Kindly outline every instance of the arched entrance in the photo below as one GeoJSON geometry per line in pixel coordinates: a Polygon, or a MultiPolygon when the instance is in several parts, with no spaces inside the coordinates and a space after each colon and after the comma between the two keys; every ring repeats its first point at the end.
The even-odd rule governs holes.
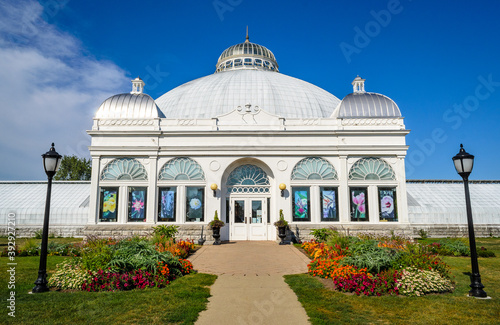
{"type": "Polygon", "coordinates": [[[231,171],[228,176],[225,183],[225,187],[228,213],[227,213],[229,225],[229,236],[230,240],[268,240],[269,209],[271,190],[271,185],[268,174],[260,167],[253,163],[247,163],[238,166],[231,171]]]}

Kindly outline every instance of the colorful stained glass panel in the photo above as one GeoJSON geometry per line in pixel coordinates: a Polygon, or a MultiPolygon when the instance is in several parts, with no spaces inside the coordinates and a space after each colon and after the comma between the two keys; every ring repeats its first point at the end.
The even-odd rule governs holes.
{"type": "Polygon", "coordinates": [[[138,222],[142,221],[142,222],[146,221],[146,213],[145,215],[146,207],[146,193],[147,189],[143,187],[129,187],[129,200],[128,204],[129,206],[128,217],[128,221],[133,222],[138,222]]]}
{"type": "Polygon", "coordinates": [[[350,188],[351,200],[351,221],[368,221],[368,203],[367,188],[350,188]]]}
{"type": "Polygon", "coordinates": [[[112,222],[117,221],[118,205],[118,188],[101,188],[100,192],[100,200],[101,204],[100,209],[100,222],[112,222]]]}
{"type": "Polygon", "coordinates": [[[186,221],[191,222],[200,222],[204,221],[204,187],[186,187],[186,221]]]}
{"type": "Polygon", "coordinates": [[[158,221],[175,221],[176,215],[176,201],[177,187],[161,187],[159,191],[160,202],[159,207],[158,221]]]}
{"type": "Polygon", "coordinates": [[[398,221],[397,215],[396,198],[396,188],[379,188],[380,220],[383,221],[398,221]]]}
{"type": "Polygon", "coordinates": [[[310,192],[308,187],[292,187],[293,207],[293,221],[310,221],[310,192]]]}
{"type": "Polygon", "coordinates": [[[338,221],[337,195],[337,189],[330,187],[320,187],[321,205],[321,221],[338,221]]]}

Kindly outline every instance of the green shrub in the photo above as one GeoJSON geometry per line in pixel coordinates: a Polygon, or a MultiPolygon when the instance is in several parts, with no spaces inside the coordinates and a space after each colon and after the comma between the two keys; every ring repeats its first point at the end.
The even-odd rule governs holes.
{"type": "Polygon", "coordinates": [[[88,241],[81,251],[82,265],[85,269],[90,270],[96,271],[100,269],[105,269],[111,260],[113,253],[112,249],[106,240],[101,240],[98,239],[94,240],[88,241]]]}
{"type": "Polygon", "coordinates": [[[421,239],[425,239],[428,238],[428,232],[423,229],[419,229],[419,231],[418,232],[421,239]]]}
{"type": "Polygon", "coordinates": [[[396,284],[399,294],[410,296],[420,296],[427,293],[436,293],[451,292],[453,288],[452,282],[448,279],[441,276],[438,272],[431,270],[423,270],[416,268],[410,267],[402,270],[402,275],[396,284]]]}
{"type": "Polygon", "coordinates": [[[162,236],[162,235],[166,238],[171,238],[175,240],[175,236],[178,232],[178,230],[179,226],[173,225],[167,225],[169,226],[163,225],[158,225],[160,226],[153,227],[153,235],[156,236],[162,236]]]}
{"type": "Polygon", "coordinates": [[[395,252],[389,249],[378,247],[378,242],[374,240],[365,240],[354,243],[349,249],[350,255],[341,260],[341,265],[353,265],[359,269],[366,268],[369,273],[375,274],[392,267],[392,264],[395,258],[395,252]]]}
{"type": "Polygon", "coordinates": [[[444,277],[449,278],[449,269],[448,265],[443,262],[439,257],[431,253],[427,247],[427,246],[416,243],[412,244],[408,243],[405,247],[404,250],[397,252],[395,257],[392,263],[393,268],[398,269],[413,267],[420,269],[427,270],[432,270],[437,271],[440,275],[444,277]]]}
{"type": "Polygon", "coordinates": [[[448,239],[443,239],[433,243],[429,244],[428,247],[429,251],[433,253],[445,256],[470,256],[470,252],[468,240],[464,238],[446,238],[448,239]]]}
{"type": "Polygon", "coordinates": [[[49,256],[57,255],[61,256],[65,256],[68,255],[68,247],[71,245],[67,244],[62,244],[50,241],[47,245],[47,252],[49,256]]]}
{"type": "Polygon", "coordinates": [[[34,238],[37,239],[41,239],[42,237],[43,231],[44,230],[40,229],[34,232],[34,238]]]}
{"type": "Polygon", "coordinates": [[[450,252],[449,253],[448,255],[459,256],[470,256],[470,249],[467,240],[467,243],[460,239],[444,239],[440,241],[443,245],[446,251],[450,252]]]}
{"type": "Polygon", "coordinates": [[[101,269],[110,268],[112,272],[122,272],[120,273],[141,269],[156,274],[159,263],[163,262],[167,264],[171,273],[177,276],[181,276],[181,265],[178,258],[174,257],[170,252],[166,251],[161,253],[156,250],[154,244],[146,240],[139,241],[123,240],[116,244],[111,258],[105,267],[101,267],[101,269]]]}
{"type": "Polygon", "coordinates": [[[59,289],[76,289],[81,290],[82,284],[91,279],[91,275],[80,264],[78,259],[73,258],[64,261],[56,265],[56,270],[54,274],[49,278],[48,283],[49,287],[55,287],[59,289]]]}
{"type": "Polygon", "coordinates": [[[326,242],[329,237],[334,235],[336,232],[334,229],[330,228],[322,228],[320,229],[315,229],[311,230],[310,234],[314,236],[315,240],[318,242],[326,242]]]}
{"type": "Polygon", "coordinates": [[[495,253],[492,251],[488,250],[484,247],[479,247],[481,248],[477,249],[477,253],[479,257],[496,257],[495,253]]]}
{"type": "Polygon", "coordinates": [[[338,231],[332,229],[332,234],[328,237],[327,242],[328,245],[332,247],[336,247],[340,249],[339,250],[343,251],[349,249],[350,246],[354,243],[358,242],[360,240],[356,237],[352,237],[342,232],[338,232],[338,231]]]}
{"type": "Polygon", "coordinates": [[[29,238],[20,246],[19,251],[19,256],[35,256],[39,255],[40,246],[35,239],[36,238],[29,238]]]}

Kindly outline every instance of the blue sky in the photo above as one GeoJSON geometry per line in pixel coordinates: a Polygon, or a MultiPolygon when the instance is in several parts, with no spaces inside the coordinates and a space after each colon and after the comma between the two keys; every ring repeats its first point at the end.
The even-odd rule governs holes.
{"type": "Polygon", "coordinates": [[[81,1],[71,0],[19,1],[10,0],[0,2],[0,93],[2,118],[0,122],[0,180],[32,180],[45,179],[40,157],[54,141],[59,153],[88,157],[89,138],[85,131],[91,128],[92,117],[101,102],[111,95],[130,91],[130,79],[139,76],[146,81],[145,91],[155,98],[185,82],[213,73],[218,56],[227,47],[245,41],[245,27],[249,26],[251,41],[266,46],[275,54],[282,73],[313,83],[341,99],[352,91],[351,81],[358,75],[366,79],[366,90],[385,94],[397,102],[405,118],[406,127],[412,131],[408,134],[407,178],[412,179],[459,179],[451,160],[462,142],[466,150],[477,157],[471,179],[500,179],[498,164],[500,132],[497,125],[500,118],[500,26],[498,1],[314,1],[265,1],[233,0],[199,1],[81,1]]]}

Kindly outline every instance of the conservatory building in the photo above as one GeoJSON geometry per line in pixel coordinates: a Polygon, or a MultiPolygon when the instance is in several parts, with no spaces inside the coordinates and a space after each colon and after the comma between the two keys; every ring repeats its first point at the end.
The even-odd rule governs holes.
{"type": "Polygon", "coordinates": [[[250,42],[247,37],[245,42],[229,47],[219,57],[214,74],[191,81],[169,91],[155,100],[144,92],[144,83],[139,77],[132,81],[132,92],[111,96],[103,102],[95,114],[92,129],[87,132],[91,135],[92,174],[88,221],[84,232],[103,235],[126,235],[147,231],[157,225],[178,225],[182,237],[199,238],[203,227],[208,240],[212,239],[206,228],[216,213],[225,224],[221,231],[221,240],[276,240],[276,230],[273,223],[279,219],[281,210],[289,224],[291,235],[307,237],[311,229],[330,226],[346,228],[354,232],[362,230],[410,232],[405,174],[406,130],[400,110],[394,101],[383,95],[365,90],[365,80],[358,76],[352,81],[353,92],[341,100],[328,92],[305,81],[282,74],[275,56],[266,47],[250,42]]]}

